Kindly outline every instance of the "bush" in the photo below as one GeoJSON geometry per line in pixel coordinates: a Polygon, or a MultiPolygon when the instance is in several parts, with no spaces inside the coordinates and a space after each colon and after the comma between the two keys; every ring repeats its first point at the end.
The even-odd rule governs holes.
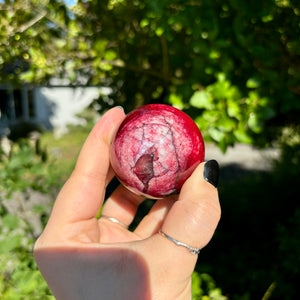
{"type": "Polygon", "coordinates": [[[212,274],[223,292],[231,299],[284,299],[289,300],[298,299],[300,294],[298,286],[298,280],[300,273],[299,249],[300,221],[299,191],[300,163],[300,142],[298,129],[288,128],[283,139],[281,158],[274,162],[274,169],[270,171],[243,170],[238,166],[228,166],[221,168],[221,175],[219,187],[220,200],[222,209],[222,217],[212,242],[202,251],[197,269],[212,274]]]}
{"type": "Polygon", "coordinates": [[[211,276],[207,274],[203,273],[201,274],[195,271],[194,272],[192,276],[192,300],[207,300],[211,299],[216,300],[226,300],[227,298],[226,296],[222,295],[222,293],[221,289],[217,287],[215,282],[211,276]]]}
{"type": "MultiPolygon", "coordinates": [[[[46,152],[38,149],[38,145],[27,139],[23,139],[18,142],[13,144],[10,152],[7,156],[2,151],[0,159],[0,179],[1,183],[0,192],[0,286],[0,298],[4,300],[17,299],[50,299],[51,294],[34,261],[32,251],[37,234],[31,219],[26,218],[22,218],[24,212],[18,209],[23,207],[20,201],[29,201],[30,194],[35,190],[41,193],[48,193],[58,184],[56,171],[54,167],[50,162],[46,160],[46,152]],[[10,209],[12,202],[14,202],[15,210],[10,209]],[[20,199],[16,197],[23,195],[20,199]]],[[[43,220],[47,219],[49,215],[50,207],[41,205],[32,206],[32,211],[43,226],[43,220]]]]}

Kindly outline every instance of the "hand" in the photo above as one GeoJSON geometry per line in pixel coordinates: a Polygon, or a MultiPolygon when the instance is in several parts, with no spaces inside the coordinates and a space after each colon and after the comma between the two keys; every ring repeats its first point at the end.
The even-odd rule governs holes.
{"type": "Polygon", "coordinates": [[[125,116],[121,109],[113,108],[104,115],[92,130],[82,148],[74,171],[58,195],[46,228],[37,241],[34,248],[34,255],[39,268],[57,300],[101,299],[108,300],[126,299],[135,300],[191,299],[191,276],[198,257],[190,253],[187,248],[178,245],[158,233],[159,229],[177,240],[193,247],[202,248],[210,241],[220,218],[220,207],[216,188],[203,177],[205,163],[200,164],[183,186],[180,195],[158,200],[133,232],[121,224],[113,222],[109,219],[96,217],[102,206],[102,214],[117,219],[126,225],[131,224],[139,204],[145,199],[130,192],[122,186],[118,187],[103,205],[106,186],[114,176],[109,161],[109,146],[115,132],[125,116]]]}

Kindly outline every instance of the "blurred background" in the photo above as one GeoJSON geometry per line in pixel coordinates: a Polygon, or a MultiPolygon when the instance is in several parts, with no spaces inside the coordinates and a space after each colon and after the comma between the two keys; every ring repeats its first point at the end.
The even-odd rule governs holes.
{"type": "MultiPolygon", "coordinates": [[[[0,254],[0,299],[52,299],[51,293],[37,269],[32,256],[33,243],[47,222],[56,194],[72,170],[81,145],[95,122],[110,107],[122,105],[126,112],[147,103],[163,103],[172,105],[188,113],[200,128],[206,142],[206,159],[214,158],[219,161],[221,168],[219,191],[223,214],[222,219],[211,243],[201,251],[193,278],[193,299],[299,299],[300,257],[300,207],[299,202],[300,148],[300,6],[297,0],[215,0],[145,0],[0,0],[0,254]]],[[[154,203],[149,200],[141,206],[132,228],[154,203]]]]}

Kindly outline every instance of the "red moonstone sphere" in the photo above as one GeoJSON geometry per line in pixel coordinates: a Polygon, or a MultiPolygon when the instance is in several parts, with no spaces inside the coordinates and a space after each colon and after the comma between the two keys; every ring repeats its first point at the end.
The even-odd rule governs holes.
{"type": "Polygon", "coordinates": [[[149,198],[159,199],[179,192],[183,184],[192,173],[199,163],[203,161],[205,152],[203,138],[197,126],[189,116],[180,110],[168,105],[160,104],[149,104],[138,108],[127,115],[117,131],[111,146],[110,153],[111,163],[116,175],[123,185],[132,191],[136,193],[144,195],[149,198]]]}

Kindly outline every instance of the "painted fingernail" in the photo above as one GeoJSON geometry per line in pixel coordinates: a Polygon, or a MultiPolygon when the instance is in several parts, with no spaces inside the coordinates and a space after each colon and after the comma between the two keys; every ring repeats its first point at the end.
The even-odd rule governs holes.
{"type": "Polygon", "coordinates": [[[204,179],[215,187],[219,186],[218,185],[219,173],[219,165],[217,161],[215,160],[210,160],[206,162],[204,166],[204,179]]]}

